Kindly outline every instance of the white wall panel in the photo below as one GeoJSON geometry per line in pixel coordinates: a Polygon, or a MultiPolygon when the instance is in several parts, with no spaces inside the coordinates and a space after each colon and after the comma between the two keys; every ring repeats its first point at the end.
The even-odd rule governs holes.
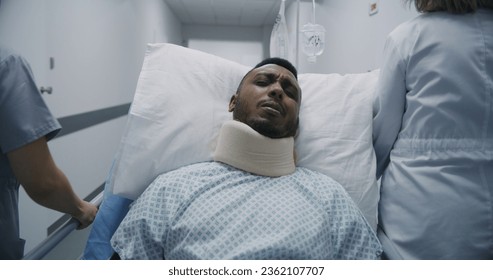
{"type": "MultiPolygon", "coordinates": [[[[326,30],[325,51],[317,60],[316,64],[310,64],[302,52],[300,47],[298,60],[300,72],[325,73],[360,73],[375,69],[379,67],[386,35],[399,24],[416,16],[417,13],[413,7],[406,6],[403,1],[387,0],[378,0],[379,12],[373,15],[369,16],[369,3],[375,1],[365,0],[316,0],[316,23],[323,25],[326,30]]],[[[300,2],[300,13],[299,28],[311,20],[312,12],[312,2],[304,0],[300,2]]],[[[289,9],[295,9],[297,5],[291,5],[289,9]]],[[[289,19],[291,23],[295,20],[294,16],[289,19]]],[[[289,15],[294,15],[294,11],[289,11],[289,15]]]]}
{"type": "Polygon", "coordinates": [[[199,50],[225,58],[249,66],[253,66],[262,60],[267,54],[264,53],[264,27],[218,26],[208,25],[183,25],[183,36],[187,46],[190,48],[199,50]]]}

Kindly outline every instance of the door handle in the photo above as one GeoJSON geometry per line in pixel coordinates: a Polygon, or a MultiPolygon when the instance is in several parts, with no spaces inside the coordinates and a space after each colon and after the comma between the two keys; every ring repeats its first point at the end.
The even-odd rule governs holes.
{"type": "Polygon", "coordinates": [[[43,93],[52,94],[53,88],[51,86],[47,87],[42,87],[44,86],[40,87],[40,91],[42,95],[43,93]]]}

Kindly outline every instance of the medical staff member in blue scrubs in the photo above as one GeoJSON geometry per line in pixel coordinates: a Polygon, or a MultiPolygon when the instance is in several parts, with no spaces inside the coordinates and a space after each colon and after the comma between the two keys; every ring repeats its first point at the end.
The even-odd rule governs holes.
{"type": "Polygon", "coordinates": [[[493,259],[493,0],[407,0],[416,6],[421,15],[397,27],[388,37],[376,92],[377,96],[374,109],[374,145],[377,157],[377,176],[381,178],[381,198],[379,204],[379,221],[378,236],[384,248],[384,255],[390,259],[493,259]]]}
{"type": "Polygon", "coordinates": [[[84,228],[91,224],[98,209],[93,205],[80,199],[74,192],[68,180],[64,174],[56,165],[51,156],[47,142],[55,136],[61,128],[58,122],[52,115],[43,100],[34,81],[30,67],[25,59],[6,48],[0,46],[0,259],[22,259],[24,252],[24,241],[19,235],[18,194],[20,183],[29,196],[40,205],[71,215],[80,222],[80,229],[84,228]]]}

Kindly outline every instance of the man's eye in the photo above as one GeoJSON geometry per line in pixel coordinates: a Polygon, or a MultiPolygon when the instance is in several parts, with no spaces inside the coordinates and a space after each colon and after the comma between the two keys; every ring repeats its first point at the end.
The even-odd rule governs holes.
{"type": "Polygon", "coordinates": [[[285,91],[288,96],[293,99],[297,101],[298,99],[298,94],[296,90],[290,89],[288,89],[285,91]]]}
{"type": "Polygon", "coordinates": [[[257,80],[256,83],[256,85],[263,86],[269,85],[267,84],[270,83],[266,80],[257,80]]]}

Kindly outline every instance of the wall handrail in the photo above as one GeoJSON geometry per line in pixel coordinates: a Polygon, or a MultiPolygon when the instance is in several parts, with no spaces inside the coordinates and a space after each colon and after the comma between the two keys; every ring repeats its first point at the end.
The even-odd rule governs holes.
{"type": "MultiPolygon", "coordinates": [[[[72,217],[67,223],[51,234],[44,240],[23,257],[23,260],[40,260],[53,250],[58,244],[78,227],[79,221],[72,217]]],[[[97,196],[89,202],[99,207],[103,199],[104,192],[100,192],[97,196]]]]}

